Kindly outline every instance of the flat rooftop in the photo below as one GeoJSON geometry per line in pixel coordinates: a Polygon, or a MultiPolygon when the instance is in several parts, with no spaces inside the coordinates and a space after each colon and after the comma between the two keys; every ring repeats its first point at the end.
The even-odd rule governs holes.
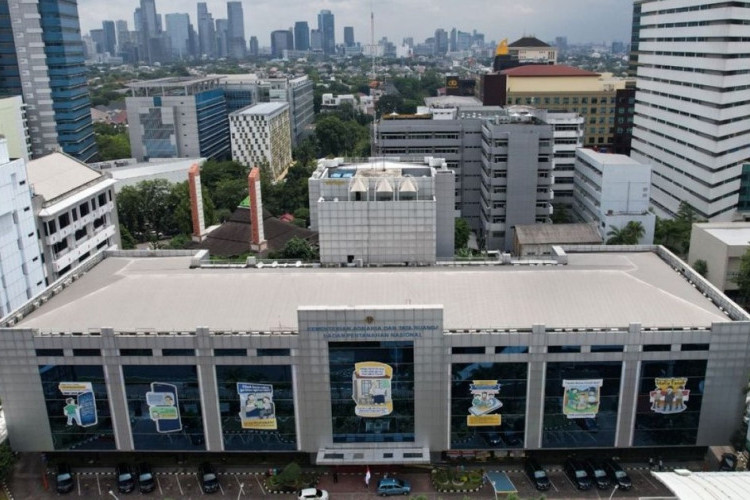
{"type": "Polygon", "coordinates": [[[334,179],[343,179],[355,177],[369,178],[380,177],[432,177],[432,172],[431,167],[424,165],[405,163],[385,160],[366,163],[343,164],[337,167],[329,167],[327,170],[327,178],[334,179]]]}
{"type": "Polygon", "coordinates": [[[604,165],[619,165],[636,166],[641,165],[646,166],[648,165],[639,162],[626,155],[606,153],[601,153],[592,149],[581,148],[576,151],[580,151],[583,154],[604,165]]]}
{"type": "Polygon", "coordinates": [[[102,174],[83,163],[63,153],[56,152],[28,162],[28,177],[33,189],[34,193],[43,197],[46,203],[88,184],[103,178],[102,174]]]}
{"type": "Polygon", "coordinates": [[[698,223],[695,225],[728,246],[750,246],[750,223],[740,222],[726,222],[724,223],[698,223]]]}
{"type": "Polygon", "coordinates": [[[222,76],[209,76],[205,77],[167,77],[159,79],[137,81],[125,84],[129,88],[158,88],[181,87],[212,82],[217,82],[223,78],[222,76]]]}
{"type": "Polygon", "coordinates": [[[189,269],[190,257],[154,258],[108,258],[21,321],[15,327],[55,331],[83,331],[105,327],[128,332],[139,329],[189,331],[201,326],[219,330],[251,331],[296,330],[298,306],[370,306],[443,305],[445,329],[498,328],[528,328],[537,323],[551,328],[627,327],[631,322],[639,322],[645,327],[710,327],[713,322],[729,322],[729,318],[653,252],[570,254],[568,266],[504,266],[480,268],[455,268],[223,269],[189,269]]]}
{"type": "Polygon", "coordinates": [[[243,115],[271,115],[288,107],[288,103],[284,102],[270,102],[266,103],[261,103],[248,106],[236,112],[236,114],[243,115]]]}

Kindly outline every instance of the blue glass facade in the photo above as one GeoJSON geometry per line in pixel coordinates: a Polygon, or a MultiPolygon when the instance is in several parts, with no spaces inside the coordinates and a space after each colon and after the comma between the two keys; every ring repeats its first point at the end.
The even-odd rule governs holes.
{"type": "Polygon", "coordinates": [[[527,363],[463,363],[452,365],[451,411],[451,449],[461,449],[522,448],[524,443],[527,384],[527,363]]]}
{"type": "Polygon", "coordinates": [[[221,418],[221,426],[225,450],[266,450],[271,451],[296,450],[296,431],[294,405],[294,394],[292,376],[292,367],[287,365],[240,366],[234,365],[216,366],[216,370],[221,418]],[[247,401],[249,392],[243,392],[243,386],[251,386],[256,395],[262,392],[268,396],[253,398],[260,406],[266,398],[266,405],[273,410],[259,419],[260,413],[247,401]]]}
{"type": "Polygon", "coordinates": [[[333,422],[333,443],[378,442],[413,442],[415,438],[414,431],[414,348],[412,342],[329,342],[331,407],[333,422]]]}
{"type": "Polygon", "coordinates": [[[116,450],[105,379],[102,367],[94,365],[41,365],[39,369],[54,449],[59,450],[116,450]]]}
{"type": "Polygon", "coordinates": [[[225,96],[228,114],[242,109],[253,104],[253,91],[249,88],[246,89],[233,87],[224,89],[225,96]]]}
{"type": "Polygon", "coordinates": [[[92,161],[97,153],[90,112],[90,99],[88,90],[84,60],[83,44],[81,38],[76,0],[39,0],[39,8],[49,76],[59,143],[64,152],[82,161],[92,161]]]}
{"type": "Polygon", "coordinates": [[[154,101],[154,107],[147,110],[147,114],[141,114],[140,119],[143,130],[144,159],[159,158],[172,158],[177,156],[177,151],[175,135],[176,134],[175,127],[173,120],[164,120],[163,113],[168,112],[169,113],[173,112],[173,108],[161,108],[161,98],[155,96],[154,101]]]}
{"type": "Polygon", "coordinates": [[[21,83],[15,45],[12,32],[9,8],[7,0],[0,0],[0,96],[6,96],[21,95],[21,83]]]}
{"type": "Polygon", "coordinates": [[[222,89],[213,89],[195,94],[196,111],[200,149],[200,155],[205,158],[224,159],[230,156],[229,124],[226,100],[222,89]]]}

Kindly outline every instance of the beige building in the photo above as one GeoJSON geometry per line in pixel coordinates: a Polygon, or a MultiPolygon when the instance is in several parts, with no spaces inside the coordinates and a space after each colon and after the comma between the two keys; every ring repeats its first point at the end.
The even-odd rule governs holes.
{"type": "Polygon", "coordinates": [[[729,294],[739,289],[733,279],[739,269],[741,257],[750,249],[750,222],[715,222],[713,223],[697,223],[692,225],[688,263],[693,267],[698,259],[706,262],[708,271],[706,277],[713,285],[729,294]]]}
{"type": "Polygon", "coordinates": [[[616,95],[618,90],[624,89],[628,80],[614,77],[609,73],[601,74],[567,66],[542,64],[515,67],[502,72],[506,77],[506,105],[530,105],[545,109],[578,113],[584,117],[584,146],[594,148],[612,148],[615,125],[616,95]]]}
{"type": "Polygon", "coordinates": [[[557,64],[557,49],[532,36],[533,37],[523,37],[508,45],[508,51],[511,58],[523,63],[552,64],[557,64]]]}
{"type": "Polygon", "coordinates": [[[27,162],[31,159],[31,140],[28,131],[26,115],[26,107],[20,95],[0,99],[0,134],[6,138],[9,157],[13,159],[23,158],[27,162]]]}
{"type": "Polygon", "coordinates": [[[291,145],[292,143],[289,116],[289,105],[285,102],[272,102],[253,105],[242,109],[229,115],[232,159],[245,165],[252,167],[267,164],[275,179],[283,178],[292,161],[291,145]]]}

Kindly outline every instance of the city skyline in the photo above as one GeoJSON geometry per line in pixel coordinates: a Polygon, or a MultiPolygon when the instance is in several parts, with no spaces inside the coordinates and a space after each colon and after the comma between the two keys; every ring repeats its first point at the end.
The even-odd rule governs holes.
{"type": "MultiPolygon", "coordinates": [[[[432,36],[437,28],[449,30],[454,27],[466,31],[474,29],[485,34],[485,40],[515,39],[525,35],[532,35],[546,41],[554,40],[555,36],[567,36],[569,43],[600,42],[616,40],[624,41],[630,38],[632,3],[619,0],[569,0],[563,12],[553,8],[557,6],[554,0],[529,0],[522,5],[506,0],[502,0],[489,5],[479,0],[468,0],[459,4],[442,0],[410,2],[407,7],[393,0],[382,0],[372,5],[375,15],[375,39],[379,40],[384,36],[399,44],[404,37],[414,37],[416,42],[432,36]],[[486,14],[479,16],[467,16],[465,12],[474,12],[481,9],[486,14]]],[[[293,27],[296,21],[307,21],[312,29],[317,27],[317,16],[322,9],[330,9],[335,17],[335,36],[338,43],[343,42],[343,26],[354,26],[355,41],[364,44],[370,43],[370,3],[362,2],[357,4],[333,0],[309,3],[294,0],[281,4],[267,0],[259,0],[252,5],[243,3],[245,38],[257,36],[261,46],[269,46],[272,31],[293,27]]],[[[127,20],[132,30],[133,12],[138,5],[138,0],[131,0],[109,6],[104,17],[96,7],[98,0],[78,0],[82,34],[86,34],[92,29],[101,29],[103,20],[127,20]]],[[[192,24],[197,29],[197,0],[157,0],[156,9],[159,14],[188,13],[192,24]]],[[[216,19],[226,16],[226,0],[206,0],[208,9],[216,19]]]]}

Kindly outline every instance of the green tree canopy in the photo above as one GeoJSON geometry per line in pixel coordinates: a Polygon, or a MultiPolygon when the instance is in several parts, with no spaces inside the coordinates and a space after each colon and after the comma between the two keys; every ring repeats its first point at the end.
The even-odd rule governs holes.
{"type": "Polygon", "coordinates": [[[461,218],[455,218],[454,235],[454,247],[456,250],[467,247],[471,232],[471,228],[465,219],[461,218]]]}
{"type": "Polygon", "coordinates": [[[645,229],[639,221],[630,221],[622,228],[611,227],[613,228],[607,232],[608,240],[605,242],[609,245],[636,245],[645,234],[645,229]]]}
{"type": "Polygon", "coordinates": [[[739,268],[737,272],[731,280],[738,286],[738,294],[742,302],[746,307],[750,300],[750,248],[741,258],[739,268]]]}
{"type": "Polygon", "coordinates": [[[294,237],[288,241],[281,252],[281,257],[285,259],[300,259],[306,261],[313,261],[319,259],[317,249],[311,245],[308,241],[297,237],[294,237]]]}
{"type": "Polygon", "coordinates": [[[701,218],[697,216],[694,209],[688,203],[683,201],[680,205],[677,215],[674,219],[665,219],[657,218],[653,243],[664,246],[679,256],[685,257],[689,254],[690,238],[693,223],[702,222],[701,218]]]}

